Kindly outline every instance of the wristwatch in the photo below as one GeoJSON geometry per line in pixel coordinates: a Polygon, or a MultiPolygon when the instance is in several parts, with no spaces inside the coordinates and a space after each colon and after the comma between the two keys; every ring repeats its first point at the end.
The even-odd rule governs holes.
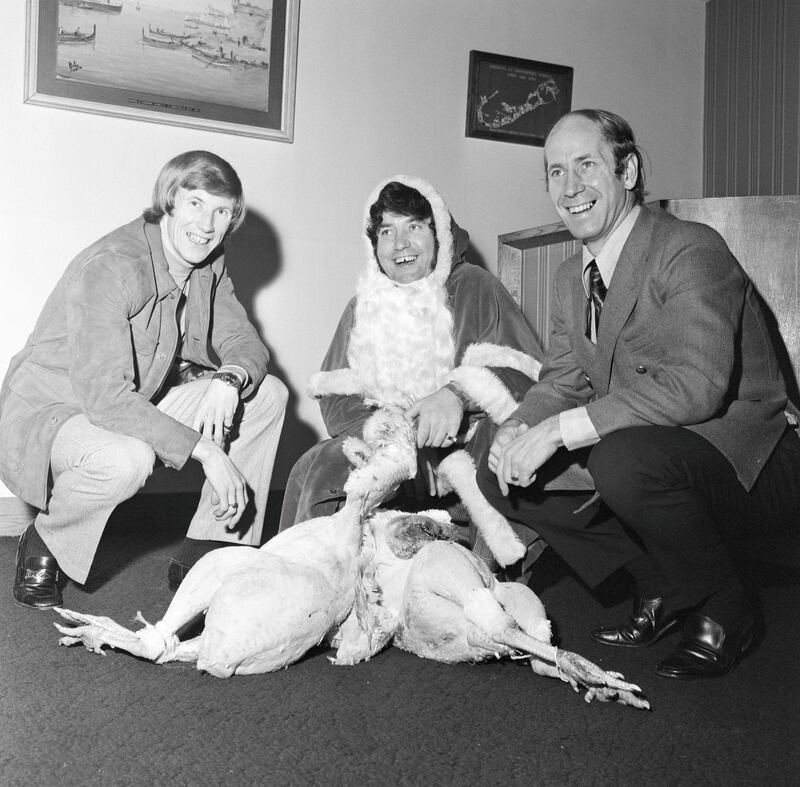
{"type": "Polygon", "coordinates": [[[236,388],[237,392],[240,392],[242,387],[242,383],[238,375],[231,372],[217,372],[212,375],[212,380],[219,380],[231,386],[236,388]]]}

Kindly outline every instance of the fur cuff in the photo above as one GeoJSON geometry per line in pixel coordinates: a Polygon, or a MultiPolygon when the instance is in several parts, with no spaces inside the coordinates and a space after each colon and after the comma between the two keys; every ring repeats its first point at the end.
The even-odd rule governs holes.
{"type": "Polygon", "coordinates": [[[460,366],[449,375],[448,380],[457,386],[470,400],[473,404],[488,414],[495,423],[501,423],[516,409],[517,404],[508,388],[486,367],[509,368],[521,372],[536,383],[542,363],[532,357],[518,350],[505,346],[485,342],[472,344],[468,346],[463,355],[460,366]]]}
{"type": "Polygon", "coordinates": [[[459,497],[467,509],[473,522],[500,565],[505,566],[514,563],[525,555],[526,549],[505,518],[489,504],[477,486],[475,466],[467,451],[459,450],[448,455],[438,466],[439,476],[459,497]]]}
{"type": "Polygon", "coordinates": [[[531,356],[510,347],[486,342],[482,343],[474,343],[468,346],[461,361],[462,365],[466,365],[482,367],[507,367],[526,374],[532,381],[537,382],[542,363],[531,356]]]}
{"type": "Polygon", "coordinates": [[[487,413],[494,423],[501,424],[516,409],[517,404],[508,388],[489,369],[462,365],[449,374],[447,381],[455,384],[469,399],[477,408],[487,413]]]}
{"type": "Polygon", "coordinates": [[[355,372],[349,368],[325,372],[318,372],[312,375],[307,386],[307,394],[313,398],[319,398],[329,395],[359,395],[364,396],[365,392],[362,384],[355,372]]]}

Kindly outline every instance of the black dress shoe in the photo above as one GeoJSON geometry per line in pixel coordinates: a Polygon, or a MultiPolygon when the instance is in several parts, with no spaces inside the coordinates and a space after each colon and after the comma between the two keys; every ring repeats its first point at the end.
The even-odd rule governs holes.
{"type": "Polygon", "coordinates": [[[29,607],[42,609],[63,605],[63,599],[59,583],[61,579],[61,573],[57,562],[53,556],[32,556],[24,557],[27,529],[20,538],[16,555],[16,571],[13,589],[13,598],[18,604],[29,607]]]}
{"type": "Polygon", "coordinates": [[[175,592],[178,588],[190,570],[192,566],[187,566],[175,559],[171,557],[168,569],[168,586],[170,591],[175,592]]]}
{"type": "Polygon", "coordinates": [[[677,629],[682,617],[681,613],[666,612],[662,599],[658,597],[653,599],[637,598],[634,605],[634,614],[627,623],[615,628],[600,628],[591,632],[592,638],[604,644],[627,647],[640,647],[650,645],[665,635],[677,629]]]}
{"type": "Polygon", "coordinates": [[[741,658],[752,645],[754,637],[754,621],[752,615],[748,612],[743,615],[740,623],[726,629],[711,619],[698,613],[690,616],[687,620],[680,643],[674,652],[656,667],[657,674],[664,677],[680,679],[689,679],[719,677],[730,673],[741,658]]]}

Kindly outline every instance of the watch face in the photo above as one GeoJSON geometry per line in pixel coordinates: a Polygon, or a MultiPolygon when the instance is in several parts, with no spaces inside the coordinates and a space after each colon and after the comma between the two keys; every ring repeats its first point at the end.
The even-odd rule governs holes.
{"type": "Polygon", "coordinates": [[[229,372],[217,372],[212,377],[212,379],[218,379],[232,386],[237,388],[237,390],[241,388],[241,382],[237,375],[229,372]]]}

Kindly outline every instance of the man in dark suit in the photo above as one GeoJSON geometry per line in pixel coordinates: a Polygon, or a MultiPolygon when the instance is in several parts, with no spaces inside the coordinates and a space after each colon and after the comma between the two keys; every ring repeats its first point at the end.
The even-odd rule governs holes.
{"type": "Polygon", "coordinates": [[[683,625],[683,635],[675,651],[657,666],[658,675],[675,678],[711,677],[728,673],[753,642],[754,617],[724,540],[727,533],[789,524],[800,501],[800,439],[788,424],[786,389],[753,285],[716,231],[645,207],[641,151],[626,120],[603,110],[579,110],[562,117],[548,136],[544,150],[547,187],[557,212],[584,249],[561,266],[555,280],[552,334],[539,381],[500,430],[478,469],[483,494],[509,519],[529,527],[529,543],[539,535],[593,588],[623,565],[637,585],[633,618],[618,627],[596,629],[591,636],[607,645],[646,646],[683,625]],[[578,493],[573,479],[582,465],[586,483],[578,493]],[[569,482],[560,470],[571,463],[569,482]]]}

